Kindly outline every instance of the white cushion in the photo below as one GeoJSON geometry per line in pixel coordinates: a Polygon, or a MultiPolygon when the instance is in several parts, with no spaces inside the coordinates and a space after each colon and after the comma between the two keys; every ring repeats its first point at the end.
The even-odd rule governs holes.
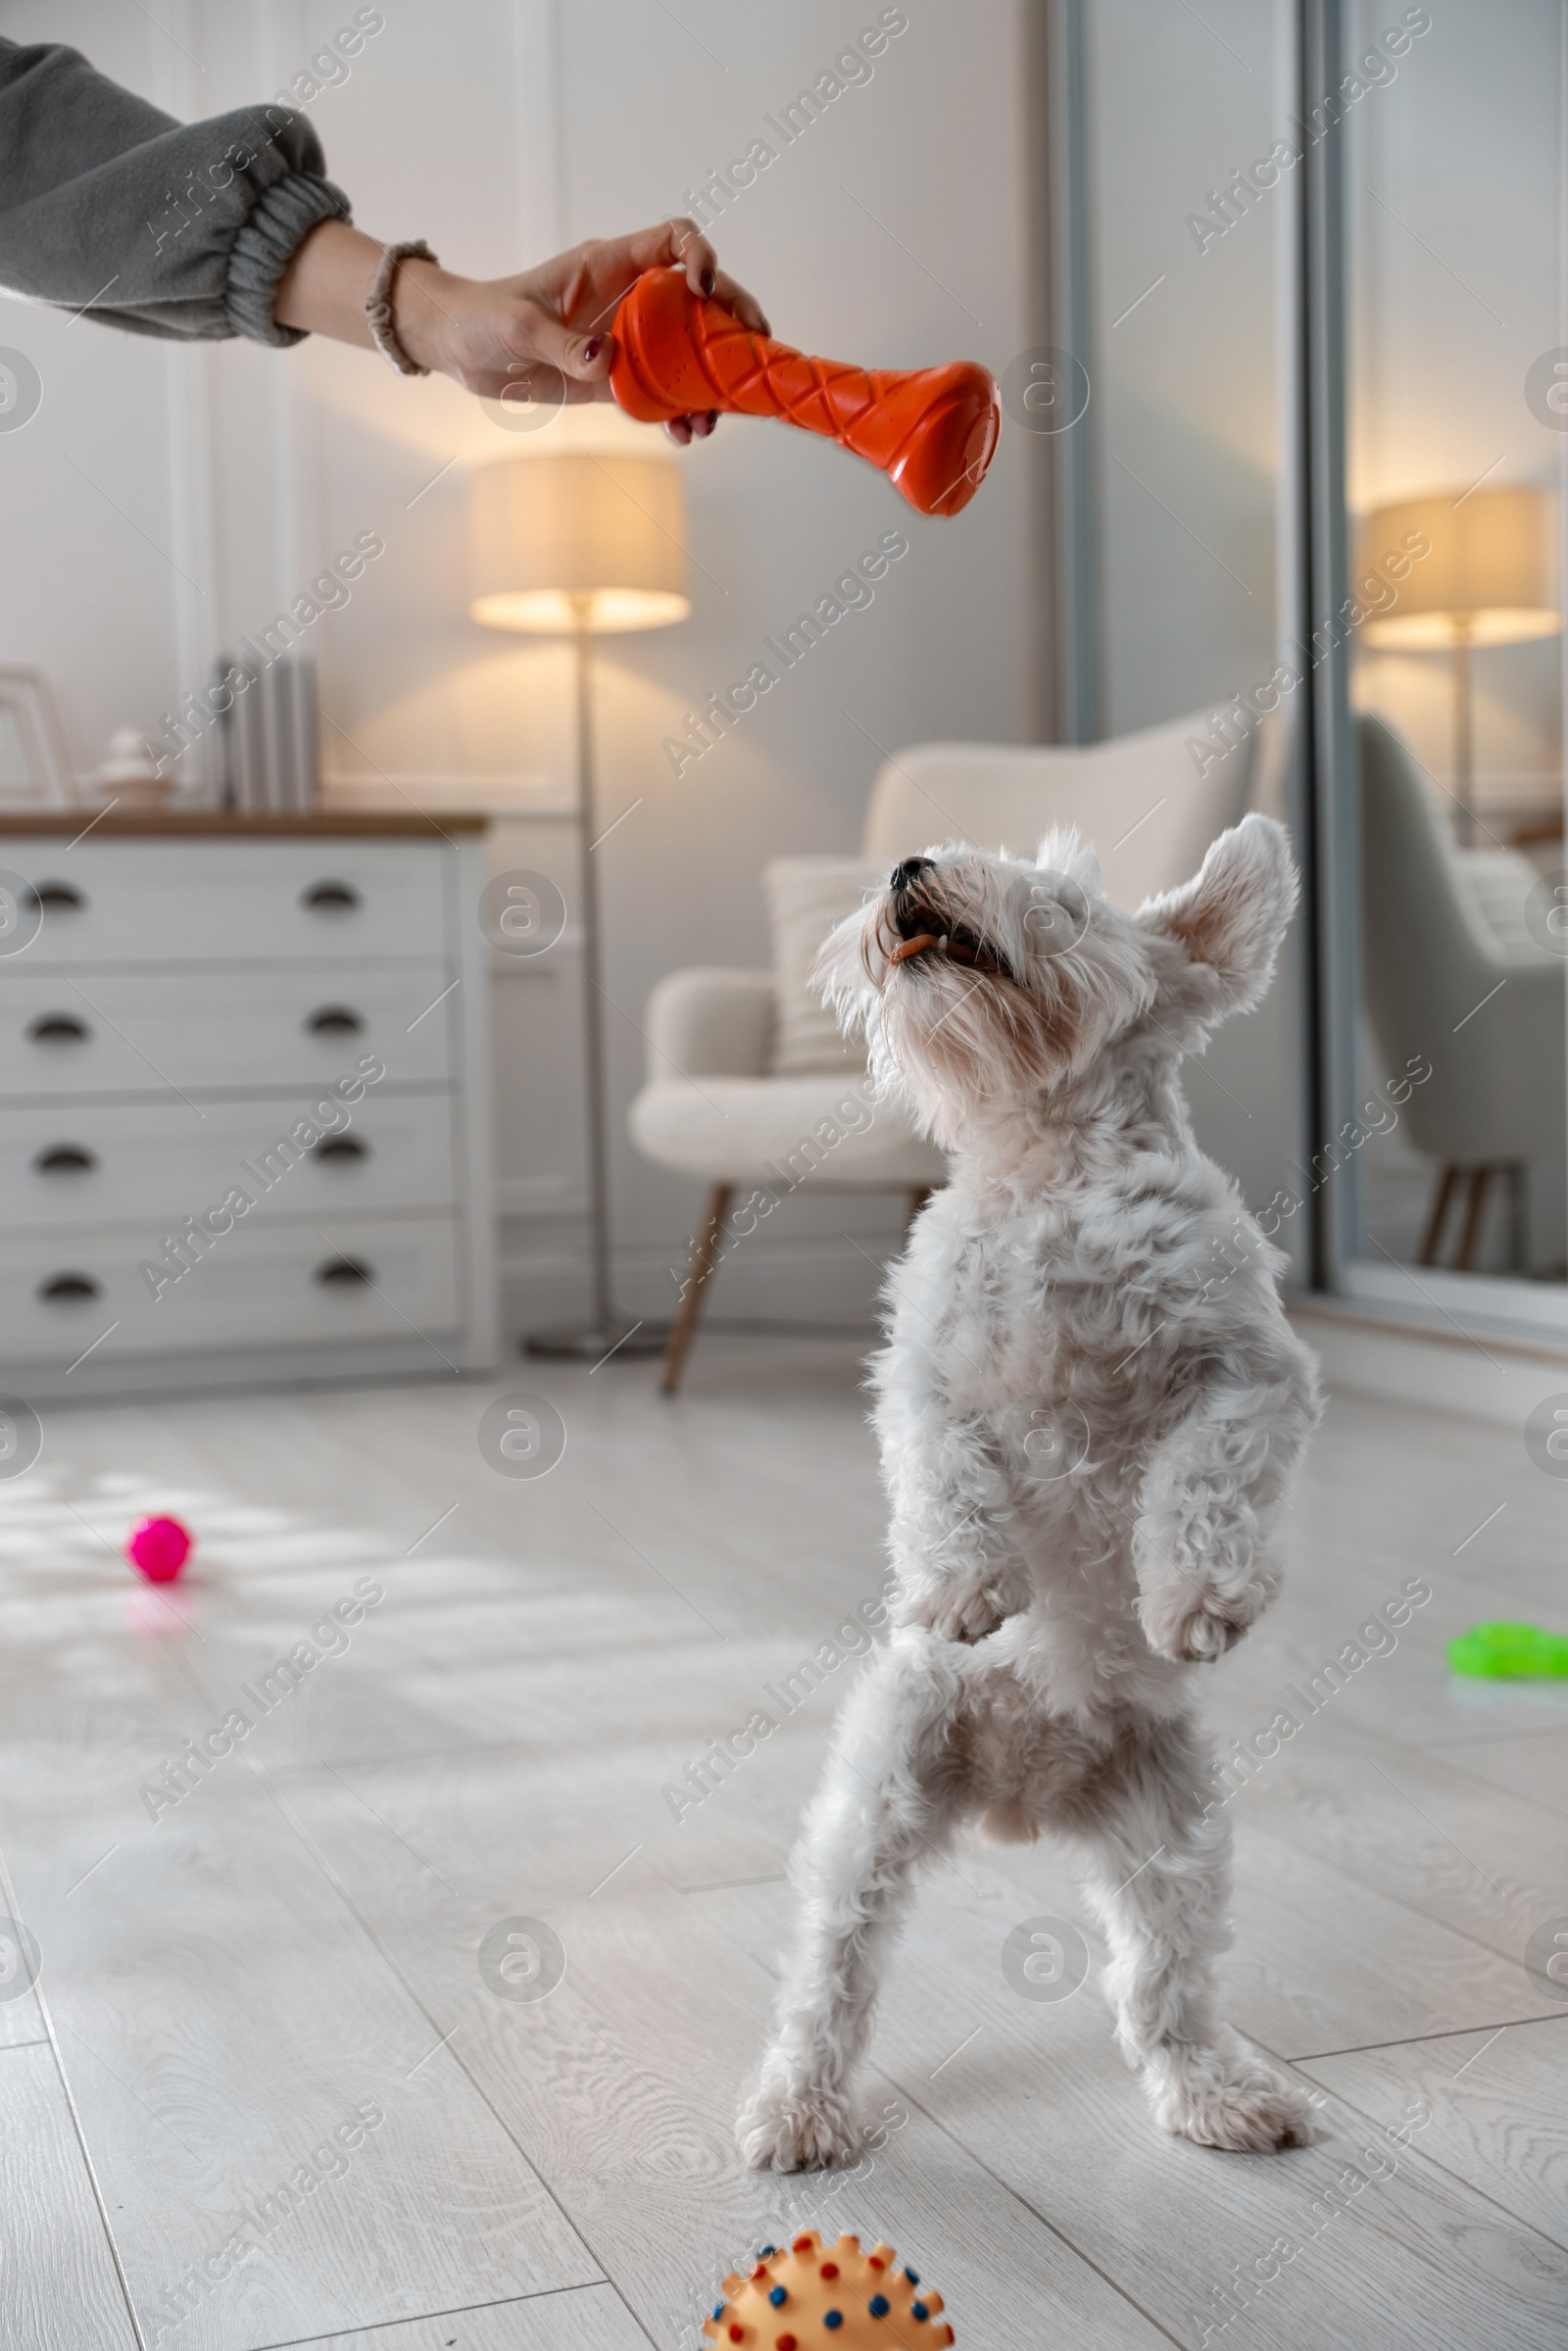
{"type": "Polygon", "coordinates": [[[864,1069],[864,1044],[845,1041],[832,1014],[824,1008],[808,981],[817,951],[837,923],[861,906],[868,891],[885,879],[885,867],[862,857],[816,856],[775,859],[766,866],[763,879],[773,940],[773,964],[778,990],[771,1066],[778,1076],[864,1069]]]}
{"type": "Polygon", "coordinates": [[[899,858],[955,839],[1030,857],[1052,824],[1074,824],[1101,852],[1107,896],[1129,909],[1195,874],[1211,840],[1246,812],[1252,779],[1257,730],[1224,756],[1194,752],[1193,746],[1218,742],[1204,713],[1088,747],[1035,747],[928,743],[904,751],[884,765],[873,784],[862,847],[881,872],[899,858]]]}
{"type": "Polygon", "coordinates": [[[873,1101],[865,1073],[841,1072],[760,1079],[706,1077],[699,1083],[663,1079],[645,1086],[631,1104],[628,1124],[637,1147],[662,1165],[708,1180],[789,1191],[805,1181],[816,1189],[892,1189],[942,1185],[947,1173],[944,1154],[916,1135],[903,1107],[873,1101]]]}

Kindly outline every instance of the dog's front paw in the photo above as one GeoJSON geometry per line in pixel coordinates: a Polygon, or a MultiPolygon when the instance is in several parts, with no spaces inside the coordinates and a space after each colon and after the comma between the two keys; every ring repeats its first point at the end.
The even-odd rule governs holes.
{"type": "Polygon", "coordinates": [[[895,1609],[894,1622],[925,1629],[943,1641],[971,1646],[994,1632],[1022,1604],[989,1583],[952,1579],[906,1597],[895,1609]]]}
{"type": "Polygon", "coordinates": [[[851,2163],[858,2158],[863,2141],[848,2104],[839,2094],[788,2081],[771,2082],[765,2079],[742,2109],[737,2122],[736,2139],[744,2161],[752,2168],[793,2172],[851,2163]]]}
{"type": "Polygon", "coordinates": [[[1163,1584],[1144,1593],[1139,1602],[1139,1619],[1150,1645],[1157,1654],[1175,1663],[1210,1663],[1222,1656],[1248,1631],[1266,1605],[1271,1593],[1261,1583],[1251,1583],[1238,1594],[1226,1594],[1185,1580],[1175,1585],[1163,1584]]]}

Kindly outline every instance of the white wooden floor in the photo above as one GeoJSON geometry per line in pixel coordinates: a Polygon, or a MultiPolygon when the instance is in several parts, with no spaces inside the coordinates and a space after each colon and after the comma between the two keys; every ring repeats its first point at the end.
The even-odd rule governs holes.
{"type": "Polygon", "coordinates": [[[1446,1640],[1480,1615],[1568,1620],[1567,1489],[1535,1471],[1518,1437],[1343,1401],[1332,1409],[1295,1517],[1289,1595],[1212,1680],[1212,1719],[1225,1738],[1250,1733],[1410,1575],[1434,1587],[1391,1655],[1369,1661],[1239,1797],[1238,1942],[1226,1968],[1233,2020],[1326,2092],[1332,2138],[1277,2159],[1228,2157],[1159,2137],[1116,2058],[1095,1983],[1056,2004],[1018,1998],[1000,1966],[1010,1928],[1043,1913],[1088,1921],[1053,1857],[967,1850],[931,1877],[888,1991],[869,2090],[891,2128],[859,2179],[786,2186],[742,2174],[729,2141],[738,2082],[759,2049],[786,1905],[780,1872],[848,1665],[678,1825],[660,1791],[879,1584],[883,1518],[851,1346],[712,1338],[700,1343],[684,1398],[660,1400],[649,1365],[519,1369],[505,1385],[551,1395],[569,1432],[564,1459],[535,1483],[497,1476],[475,1442],[489,1390],[460,1387],[53,1413],[40,1464],[0,1489],[0,1809],[9,1909],[42,1949],[39,1992],[0,2002],[0,2341],[11,2351],[231,2351],[331,2342],[335,2351],[688,2351],[718,2275],[799,2219],[889,2237],[946,2296],[961,2351],[1198,2347],[1227,2314],[1216,2293],[1251,2277],[1226,2336],[1247,2351],[1469,2351],[1568,2344],[1568,2004],[1541,1996],[1521,1960],[1535,1928],[1568,1912],[1568,1687],[1458,1686],[1444,1668],[1446,1640]],[[153,1822],[138,1790],[366,1575],[387,1595],[206,1781],[153,1822]],[[541,2001],[498,1997],[477,1963],[486,1931],[516,1917],[545,1920],[565,1951],[564,1979],[541,2001]],[[168,1599],[137,1587],[114,1551],[143,1508],[186,1515],[202,1541],[188,1583],[168,1599]],[[1313,2200],[1380,2139],[1385,2175],[1312,2216],[1313,2200]],[[1398,2151],[1381,2134],[1416,2102],[1431,2117],[1398,2151]],[[328,2145],[364,2110],[382,2116],[349,2154],[328,2145]]]}

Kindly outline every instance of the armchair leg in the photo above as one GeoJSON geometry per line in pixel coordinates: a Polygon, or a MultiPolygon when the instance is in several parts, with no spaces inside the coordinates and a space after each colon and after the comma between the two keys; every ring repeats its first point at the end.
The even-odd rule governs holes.
{"type": "Polygon", "coordinates": [[[1470,1170],[1468,1202],[1455,1265],[1458,1270],[1473,1271],[1476,1252],[1481,1235],[1485,1208],[1494,1169],[1489,1165],[1480,1165],[1470,1170]]]}
{"type": "Polygon", "coordinates": [[[696,1326],[706,1286],[712,1272],[717,1246],[722,1233],[733,1188],[721,1183],[712,1189],[704,1219],[693,1246],[684,1294],[666,1347],[661,1383],[662,1393],[672,1396],[678,1388],[686,1354],[696,1326]]]}
{"type": "Polygon", "coordinates": [[[1529,1204],[1527,1164],[1522,1161],[1507,1162],[1510,1210],[1510,1269],[1518,1274],[1528,1274],[1530,1265],[1529,1204]]]}
{"type": "Polygon", "coordinates": [[[1460,1179],[1461,1170],[1456,1163],[1448,1162],[1443,1167],[1421,1243],[1418,1261],[1422,1266],[1433,1266],[1437,1264],[1444,1228],[1454,1190],[1460,1179]]]}

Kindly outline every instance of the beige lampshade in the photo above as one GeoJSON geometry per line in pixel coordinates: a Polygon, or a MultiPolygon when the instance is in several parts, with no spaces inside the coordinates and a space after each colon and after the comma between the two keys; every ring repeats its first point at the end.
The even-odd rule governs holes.
{"type": "Polygon", "coordinates": [[[486,625],[538,633],[568,633],[584,623],[593,632],[610,633],[667,625],[687,617],[682,477],[673,462],[631,456],[565,453],[496,463],[470,477],[472,618],[486,625]]]}
{"type": "Polygon", "coordinates": [[[1361,524],[1354,585],[1372,571],[1387,571],[1387,557],[1400,551],[1408,533],[1422,533],[1432,548],[1397,584],[1398,603],[1386,614],[1369,616],[1360,633],[1370,646],[1385,650],[1448,650],[1459,640],[1482,647],[1552,635],[1563,626],[1553,572],[1548,492],[1533,486],[1429,496],[1388,505],[1370,514],[1361,524]]]}

